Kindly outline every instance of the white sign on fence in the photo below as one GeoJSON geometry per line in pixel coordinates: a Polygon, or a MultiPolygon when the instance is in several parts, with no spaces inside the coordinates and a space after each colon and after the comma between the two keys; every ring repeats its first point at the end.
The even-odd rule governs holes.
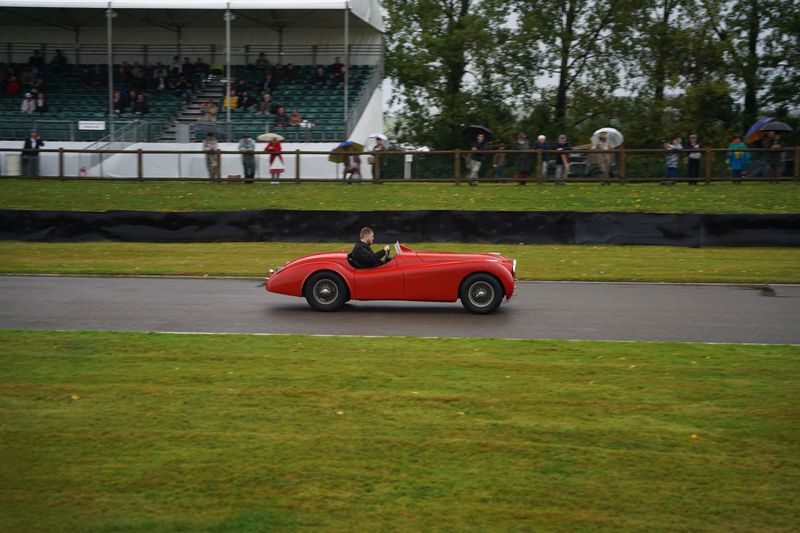
{"type": "Polygon", "coordinates": [[[106,131],[106,121],[79,121],[78,126],[78,130],[83,130],[106,131]]]}

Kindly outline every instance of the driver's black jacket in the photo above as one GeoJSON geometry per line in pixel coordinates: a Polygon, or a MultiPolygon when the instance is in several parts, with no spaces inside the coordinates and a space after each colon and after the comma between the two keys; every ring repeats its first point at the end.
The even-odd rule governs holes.
{"type": "Polygon", "coordinates": [[[360,241],[355,244],[355,245],[348,257],[355,268],[373,268],[382,265],[381,260],[386,253],[385,250],[381,250],[377,253],[373,252],[370,245],[360,241]]]}

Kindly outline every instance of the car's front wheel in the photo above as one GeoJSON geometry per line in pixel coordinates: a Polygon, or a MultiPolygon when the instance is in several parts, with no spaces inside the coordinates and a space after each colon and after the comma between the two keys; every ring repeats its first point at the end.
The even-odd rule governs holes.
{"type": "Polygon", "coordinates": [[[334,311],[340,309],[349,298],[347,286],[340,276],[332,272],[318,272],[311,276],[305,284],[304,295],[309,305],[314,309],[320,311],[334,311]]]}
{"type": "Polygon", "coordinates": [[[493,275],[479,273],[469,276],[462,284],[459,292],[459,296],[463,306],[470,312],[480,314],[486,314],[494,312],[501,304],[504,293],[502,286],[493,275]]]}

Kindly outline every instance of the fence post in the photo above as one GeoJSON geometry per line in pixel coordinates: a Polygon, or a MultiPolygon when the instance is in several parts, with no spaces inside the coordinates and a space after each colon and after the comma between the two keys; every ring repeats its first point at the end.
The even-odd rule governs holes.
{"type": "Polygon", "coordinates": [[[546,176],[543,172],[544,155],[542,150],[540,149],[536,151],[536,166],[534,175],[535,175],[540,185],[546,177],[546,176]]]}
{"type": "Polygon", "coordinates": [[[461,170],[461,150],[457,148],[454,152],[454,156],[455,160],[454,162],[455,184],[460,186],[461,170]]]}
{"type": "Polygon", "coordinates": [[[301,159],[300,157],[301,153],[299,149],[296,149],[295,154],[295,158],[296,162],[295,167],[295,181],[300,184],[301,174],[301,159]]]}
{"type": "Polygon", "coordinates": [[[712,172],[713,154],[710,148],[706,148],[705,151],[706,158],[705,163],[705,184],[708,185],[710,184],[712,172]]]}
{"type": "Polygon", "coordinates": [[[137,175],[138,179],[143,179],[143,152],[141,148],[137,150],[137,175]]]}
{"type": "Polygon", "coordinates": [[[625,148],[621,146],[619,157],[619,167],[618,169],[620,184],[623,185],[626,183],[626,155],[625,148]]]}
{"type": "Polygon", "coordinates": [[[794,163],[794,171],[793,176],[795,180],[800,179],[800,146],[795,146],[794,163]]]}
{"type": "Polygon", "coordinates": [[[59,168],[59,177],[62,178],[64,177],[64,148],[62,147],[63,148],[59,148],[58,156],[59,168]]]}

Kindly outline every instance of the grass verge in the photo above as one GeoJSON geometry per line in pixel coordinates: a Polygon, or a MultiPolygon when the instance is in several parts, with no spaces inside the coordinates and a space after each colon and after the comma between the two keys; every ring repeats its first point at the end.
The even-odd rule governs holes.
{"type": "Polygon", "coordinates": [[[274,186],[259,184],[251,186],[201,182],[120,182],[0,179],[0,208],[9,209],[88,211],[125,210],[160,211],[231,211],[261,209],[372,210],[443,210],[598,211],[676,213],[800,213],[800,196],[797,183],[748,183],[740,185],[717,183],[710,186],[664,186],[649,184],[603,187],[593,184],[571,184],[565,187],[546,185],[500,185],[484,184],[478,187],[414,183],[345,186],[341,183],[296,185],[289,183],[274,186]]]}
{"type": "Polygon", "coordinates": [[[0,330],[0,465],[0,529],[7,531],[269,531],[273,530],[540,531],[791,531],[800,520],[800,407],[800,346],[768,346],[389,338],[378,339],[24,331],[0,330]]]}
{"type": "MultiPolygon", "coordinates": [[[[526,280],[642,281],[687,282],[771,283],[800,283],[800,248],[696,248],[653,246],[505,245],[446,243],[411,243],[413,249],[476,252],[496,251],[518,260],[518,278],[526,280]]],[[[305,254],[335,250],[349,250],[352,244],[322,243],[197,243],[175,244],[101,242],[93,243],[34,243],[1,241],[0,246],[0,273],[117,274],[264,276],[268,269],[305,254]]]]}

